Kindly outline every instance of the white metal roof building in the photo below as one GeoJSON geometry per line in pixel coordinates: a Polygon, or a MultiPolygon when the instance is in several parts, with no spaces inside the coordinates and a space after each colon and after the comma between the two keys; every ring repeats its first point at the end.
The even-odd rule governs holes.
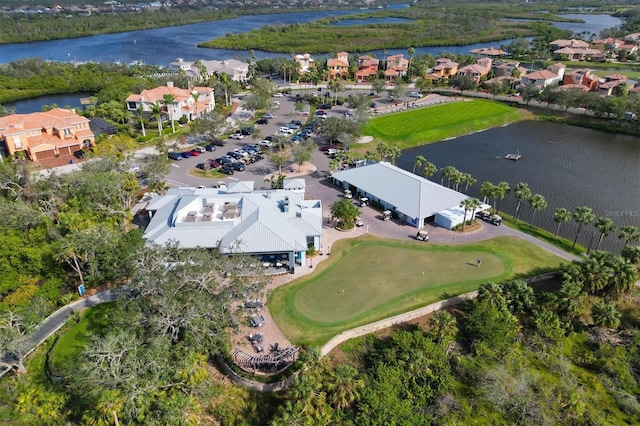
{"type": "Polygon", "coordinates": [[[368,197],[372,202],[379,204],[384,208],[392,211],[396,216],[418,228],[422,227],[427,219],[434,217],[437,213],[460,205],[462,200],[470,198],[466,195],[445,187],[386,162],[380,162],[333,173],[332,178],[345,189],[349,189],[355,194],[368,197]]]}
{"type": "Polygon", "coordinates": [[[245,192],[254,186],[238,184],[228,190],[221,188],[172,188],[164,195],[154,197],[146,207],[152,217],[144,233],[144,239],[162,245],[174,241],[184,248],[215,248],[224,253],[247,253],[271,258],[283,263],[291,269],[306,264],[305,251],[312,246],[317,250],[321,250],[322,222],[322,206],[320,200],[304,200],[304,194],[283,190],[268,190],[245,192]]]}

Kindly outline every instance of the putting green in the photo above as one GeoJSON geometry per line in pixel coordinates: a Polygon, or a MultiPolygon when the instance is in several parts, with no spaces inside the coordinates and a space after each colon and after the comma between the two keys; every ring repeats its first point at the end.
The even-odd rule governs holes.
{"type": "Polygon", "coordinates": [[[428,304],[477,289],[480,284],[491,281],[498,282],[549,271],[558,267],[563,260],[535,245],[514,237],[501,237],[473,244],[443,245],[382,239],[368,235],[357,239],[341,240],[332,245],[331,258],[322,263],[314,274],[280,287],[271,292],[268,302],[271,314],[279,327],[289,340],[298,345],[321,345],[342,331],[424,306],[428,304]],[[481,268],[476,265],[476,259],[482,259],[481,268]]]}
{"type": "Polygon", "coordinates": [[[353,320],[374,308],[398,301],[398,299],[410,297],[413,292],[429,287],[438,287],[451,281],[452,277],[459,281],[476,280],[488,280],[505,272],[505,265],[497,256],[480,251],[475,251],[459,253],[429,252],[409,247],[398,248],[381,245],[365,245],[350,253],[349,258],[338,262],[329,274],[325,274],[321,279],[313,280],[297,292],[294,299],[296,309],[304,314],[308,320],[320,323],[331,324],[353,320]],[[362,276],[348,284],[344,278],[355,273],[362,276]],[[482,259],[481,268],[475,264],[478,258],[482,259]],[[359,271],[353,271],[355,265],[359,271]]]}

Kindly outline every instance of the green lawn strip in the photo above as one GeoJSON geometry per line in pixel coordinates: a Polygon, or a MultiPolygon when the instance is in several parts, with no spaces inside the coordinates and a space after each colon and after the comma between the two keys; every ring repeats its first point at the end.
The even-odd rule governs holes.
{"type": "Polygon", "coordinates": [[[546,271],[559,265],[561,259],[530,243],[513,237],[502,237],[478,243],[461,245],[429,245],[369,237],[340,241],[332,246],[332,258],[313,275],[281,287],[273,291],[269,298],[270,311],[281,330],[293,342],[300,345],[321,345],[342,331],[404,312],[456,295],[474,290],[482,283],[489,281],[501,281],[518,276],[546,271]],[[482,258],[482,266],[478,269],[475,263],[476,258],[482,258]]]}
{"type": "Polygon", "coordinates": [[[371,135],[386,142],[393,142],[398,148],[402,149],[482,130],[525,119],[525,115],[522,111],[499,102],[487,100],[472,100],[461,102],[454,102],[385,115],[370,119],[364,126],[363,133],[371,135]]]}
{"type": "Polygon", "coordinates": [[[62,335],[58,339],[55,346],[50,353],[50,364],[53,370],[61,371],[65,365],[70,365],[73,363],[72,358],[80,353],[84,348],[89,337],[100,333],[104,329],[110,325],[110,315],[115,308],[115,303],[106,303],[81,311],[81,320],[62,335]]]}

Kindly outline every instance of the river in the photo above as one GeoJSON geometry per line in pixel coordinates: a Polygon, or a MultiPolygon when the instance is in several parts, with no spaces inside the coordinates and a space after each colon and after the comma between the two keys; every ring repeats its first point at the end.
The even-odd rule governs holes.
{"type": "MultiPolygon", "coordinates": [[[[512,187],[519,182],[527,182],[533,194],[539,193],[545,197],[548,203],[547,209],[536,214],[536,224],[552,232],[556,229],[553,217],[554,209],[564,207],[574,212],[575,207],[585,205],[592,208],[596,216],[609,216],[620,227],[626,225],[640,226],[640,138],[624,135],[616,135],[573,126],[537,121],[526,121],[404,151],[397,164],[408,171],[412,170],[415,157],[421,155],[440,169],[451,165],[463,172],[470,174],[479,181],[468,190],[469,195],[482,199],[479,193],[480,184],[487,180],[495,184],[506,180],[512,187]],[[503,158],[507,153],[518,153],[522,155],[521,161],[510,161],[503,158]]],[[[601,248],[617,253],[622,246],[617,231],[603,241],[601,248]]],[[[579,242],[587,247],[595,226],[591,223],[581,231],[579,242]]],[[[573,239],[576,231],[576,223],[570,222],[561,226],[560,235],[573,239]]],[[[511,193],[502,203],[502,210],[513,215],[516,199],[511,193]]],[[[520,211],[520,217],[527,221],[531,220],[532,210],[525,202],[520,211]]],[[[439,176],[433,176],[432,180],[439,182],[439,176]]]]}

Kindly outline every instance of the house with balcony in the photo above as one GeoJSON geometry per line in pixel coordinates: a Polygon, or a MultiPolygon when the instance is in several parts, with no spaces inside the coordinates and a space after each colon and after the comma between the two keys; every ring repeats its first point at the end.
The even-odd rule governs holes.
{"type": "Polygon", "coordinates": [[[604,82],[599,84],[598,89],[599,93],[604,96],[610,96],[614,94],[615,88],[624,83],[630,92],[634,88],[637,82],[633,80],[629,80],[626,76],[619,74],[612,74],[604,77],[604,82]]]}
{"type": "Polygon", "coordinates": [[[588,48],[590,47],[589,43],[582,40],[574,39],[558,39],[549,43],[550,49],[552,51],[564,48],[588,48]]]}
{"type": "Polygon", "coordinates": [[[160,86],[153,89],[144,90],[139,94],[131,94],[126,100],[126,107],[128,111],[135,112],[141,107],[143,112],[148,114],[152,112],[155,104],[159,105],[167,115],[167,118],[177,120],[184,116],[190,121],[203,116],[213,111],[215,106],[214,90],[209,87],[195,87],[192,89],[184,89],[175,87],[172,82],[168,82],[166,86],[160,86]],[[174,99],[169,106],[165,100],[165,95],[172,95],[174,99]]]}
{"type": "Polygon", "coordinates": [[[49,111],[26,114],[16,114],[0,117],[0,140],[4,145],[9,157],[23,151],[31,161],[36,161],[54,157],[71,157],[75,151],[92,146],[95,142],[95,136],[90,127],[90,120],[77,114],[72,110],[59,108],[55,108],[49,111]]]}
{"type": "Polygon", "coordinates": [[[521,84],[526,86],[527,85],[532,85],[536,87],[541,90],[548,86],[556,86],[562,81],[562,77],[546,69],[532,72],[521,76],[521,84]]]}
{"type": "Polygon", "coordinates": [[[207,61],[202,59],[197,65],[195,61],[186,61],[182,58],[177,58],[177,60],[169,64],[169,69],[175,73],[182,73],[195,79],[201,80],[204,78],[210,78],[225,73],[231,80],[239,82],[246,82],[249,78],[249,67],[247,63],[236,59],[216,60],[207,61]]]}
{"type": "Polygon", "coordinates": [[[392,55],[387,57],[386,61],[385,76],[385,81],[392,82],[396,78],[405,76],[408,71],[409,60],[405,58],[403,54],[398,54],[396,55],[392,55]]]}
{"type": "Polygon", "coordinates": [[[473,49],[469,52],[477,58],[488,58],[494,60],[499,59],[508,54],[507,52],[500,49],[498,49],[491,47],[486,48],[481,48],[473,49]]]}
{"type": "Polygon", "coordinates": [[[171,188],[166,194],[153,197],[145,209],[151,218],[143,236],[147,241],[162,245],[172,242],[177,242],[180,248],[191,248],[214,249],[223,254],[241,253],[255,256],[264,262],[292,272],[297,268],[307,265],[306,253],[308,249],[322,250],[323,217],[321,200],[304,199],[304,184],[298,179],[285,179],[284,185],[289,190],[254,190],[252,182],[235,182],[224,188],[171,188]]]}
{"type": "Polygon", "coordinates": [[[368,80],[377,76],[380,61],[372,56],[367,55],[363,55],[358,58],[358,70],[355,74],[355,78],[359,81],[363,81],[368,80]]]}
{"type": "Polygon", "coordinates": [[[445,80],[454,76],[455,76],[458,70],[459,64],[447,58],[436,58],[436,64],[431,71],[425,75],[425,79],[436,80],[445,80]]]}
{"type": "Polygon", "coordinates": [[[584,68],[583,69],[579,69],[568,72],[565,73],[563,78],[562,87],[569,85],[573,85],[585,87],[589,91],[594,91],[598,89],[599,83],[599,77],[591,73],[591,69],[584,68]]]}
{"type": "Polygon", "coordinates": [[[350,76],[349,69],[349,60],[347,52],[338,52],[335,58],[331,58],[327,60],[328,76],[328,80],[331,80],[337,78],[344,80],[348,80],[350,76]]]}
{"type": "Polygon", "coordinates": [[[300,75],[304,74],[310,71],[310,70],[315,64],[315,59],[311,57],[310,53],[305,53],[301,54],[297,54],[293,55],[293,59],[296,65],[297,71],[300,75]]]}
{"type": "Polygon", "coordinates": [[[463,67],[458,70],[457,75],[468,76],[472,77],[477,83],[480,83],[481,79],[489,74],[491,70],[492,66],[492,60],[488,58],[479,58],[476,64],[467,65],[463,67]]]}

